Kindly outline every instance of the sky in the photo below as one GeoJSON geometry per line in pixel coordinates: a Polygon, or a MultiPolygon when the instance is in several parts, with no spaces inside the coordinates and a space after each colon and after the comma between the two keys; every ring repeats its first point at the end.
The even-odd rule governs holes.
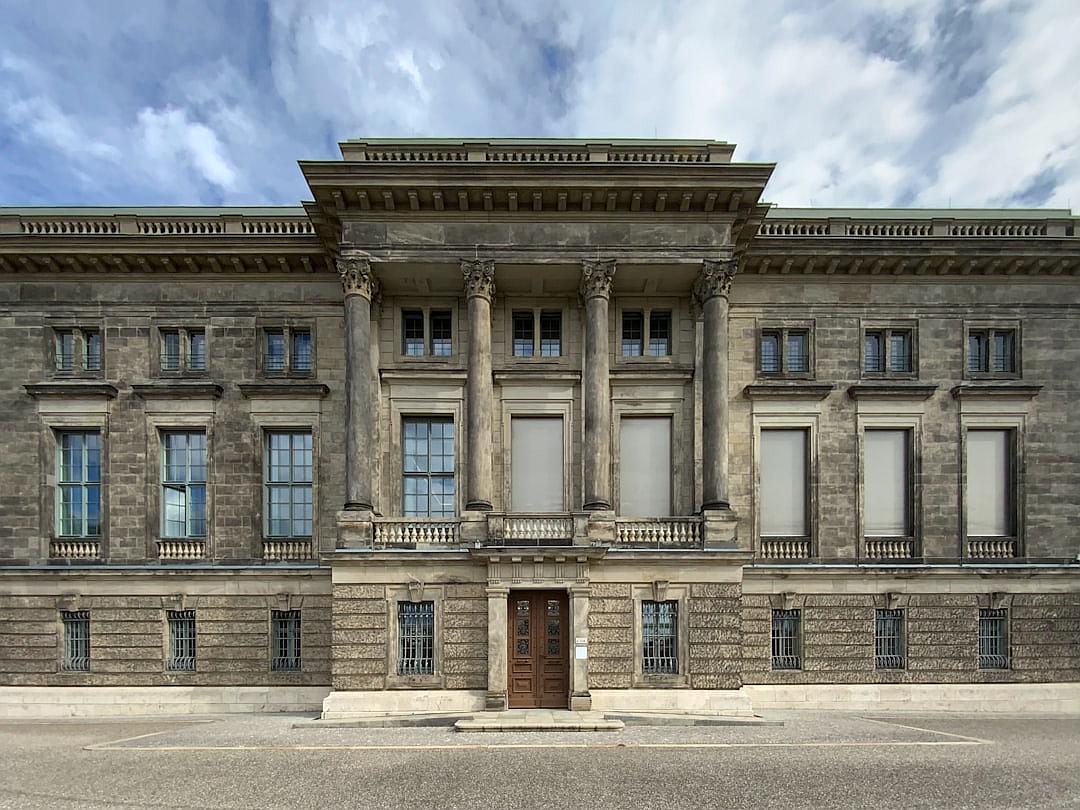
{"type": "Polygon", "coordinates": [[[710,138],[738,144],[734,159],[778,164],[764,197],[782,206],[1080,207],[1080,0],[467,0],[330,2],[323,0],[92,0],[0,0],[0,205],[296,204],[310,196],[295,161],[337,158],[339,140],[373,137],[612,137],[710,138]]]}

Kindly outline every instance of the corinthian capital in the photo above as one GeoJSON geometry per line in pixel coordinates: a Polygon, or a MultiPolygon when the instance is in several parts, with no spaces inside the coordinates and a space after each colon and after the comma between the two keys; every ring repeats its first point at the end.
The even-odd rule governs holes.
{"type": "Polygon", "coordinates": [[[493,299],[495,292],[494,274],[495,268],[494,260],[489,259],[461,260],[461,268],[464,279],[466,298],[479,297],[485,298],[489,301],[493,299]]]}
{"type": "Polygon", "coordinates": [[[585,300],[596,297],[610,298],[613,277],[616,270],[616,263],[614,259],[597,259],[595,260],[584,260],[580,290],[581,297],[585,300]]]}
{"type": "Polygon", "coordinates": [[[378,288],[378,282],[371,269],[369,260],[361,258],[339,258],[336,263],[345,296],[358,295],[363,297],[370,301],[378,288]]]}
{"type": "Polygon", "coordinates": [[[717,296],[727,298],[729,294],[731,285],[738,268],[736,259],[718,260],[705,259],[702,263],[702,268],[693,286],[693,296],[697,306],[703,307],[706,301],[717,296]]]}

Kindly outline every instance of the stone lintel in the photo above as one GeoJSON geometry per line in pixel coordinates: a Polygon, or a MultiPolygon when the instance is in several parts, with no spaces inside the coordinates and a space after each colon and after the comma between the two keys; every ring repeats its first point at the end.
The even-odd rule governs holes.
{"type": "Polygon", "coordinates": [[[821,400],[828,396],[834,389],[835,385],[810,382],[794,381],[777,382],[749,384],[744,389],[744,396],[748,399],[796,399],[821,400]]]}
{"type": "Polygon", "coordinates": [[[848,389],[848,394],[851,399],[893,399],[926,400],[938,390],[938,385],[923,385],[899,382],[870,382],[852,385],[848,389]]]}
{"type": "Polygon", "coordinates": [[[143,399],[158,399],[162,398],[179,399],[220,399],[223,392],[223,385],[211,382],[180,380],[168,380],[156,382],[131,384],[132,389],[136,395],[143,399]]]}
{"type": "Polygon", "coordinates": [[[114,385],[99,382],[67,380],[61,381],[26,384],[24,388],[28,395],[36,399],[43,398],[105,398],[112,399],[117,396],[118,390],[114,385]]]}
{"type": "Polygon", "coordinates": [[[286,398],[309,397],[325,398],[330,390],[329,386],[323,383],[302,381],[281,381],[258,383],[243,383],[238,386],[243,397],[247,399],[258,398],[286,398]]]}
{"type": "Polygon", "coordinates": [[[1005,398],[1032,399],[1042,390],[1043,385],[1003,382],[999,383],[981,382],[973,382],[955,386],[952,390],[952,395],[957,399],[986,397],[1005,398]]]}

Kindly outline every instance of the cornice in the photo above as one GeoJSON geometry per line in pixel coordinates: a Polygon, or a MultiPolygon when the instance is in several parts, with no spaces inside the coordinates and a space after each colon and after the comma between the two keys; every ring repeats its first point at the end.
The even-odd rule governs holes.
{"type": "Polygon", "coordinates": [[[898,382],[866,382],[852,385],[848,389],[848,396],[852,399],[891,399],[926,400],[938,390],[938,385],[927,385],[898,382]]]}
{"type": "Polygon", "coordinates": [[[111,399],[117,397],[118,389],[111,384],[91,381],[57,381],[28,384],[24,385],[27,394],[36,399],[45,398],[104,398],[111,399]]]}
{"type": "Polygon", "coordinates": [[[1000,382],[1002,383],[972,382],[958,385],[952,388],[952,396],[957,399],[984,398],[999,398],[1032,399],[1042,390],[1043,386],[1035,384],[1000,382]]]}
{"type": "Polygon", "coordinates": [[[220,399],[224,388],[219,384],[211,382],[179,380],[169,380],[147,383],[136,383],[131,386],[134,393],[142,399],[158,399],[165,398],[188,399],[220,399]]]}
{"type": "Polygon", "coordinates": [[[243,397],[247,399],[258,398],[325,398],[329,393],[330,389],[328,385],[322,383],[305,381],[290,381],[283,380],[279,381],[254,383],[242,383],[238,386],[243,397]]]}
{"type": "Polygon", "coordinates": [[[801,381],[787,381],[783,382],[770,382],[751,384],[744,387],[743,394],[748,399],[784,399],[821,400],[828,396],[834,389],[835,385],[801,381]]]}

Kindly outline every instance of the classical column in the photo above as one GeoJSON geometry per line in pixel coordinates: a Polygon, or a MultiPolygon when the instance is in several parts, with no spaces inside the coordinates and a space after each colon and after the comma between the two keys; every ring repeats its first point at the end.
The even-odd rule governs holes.
{"type": "Polygon", "coordinates": [[[703,313],[702,451],[703,457],[703,510],[729,510],[727,479],[728,369],[728,294],[738,265],[734,259],[726,260],[704,260],[700,273],[694,284],[694,296],[703,313]]]}
{"type": "Polygon", "coordinates": [[[466,510],[488,511],[492,509],[493,478],[492,473],[493,395],[491,347],[491,310],[494,293],[494,262],[490,260],[462,260],[461,267],[464,278],[469,320],[469,341],[467,391],[467,445],[466,510]]]}
{"type": "Polygon", "coordinates": [[[488,684],[485,707],[489,711],[501,711],[507,708],[508,649],[507,626],[509,588],[504,586],[488,586],[486,590],[488,605],[488,684]]]}
{"type": "Polygon", "coordinates": [[[346,363],[345,397],[346,401],[346,510],[371,511],[373,506],[371,462],[374,456],[373,440],[375,417],[372,407],[373,395],[372,390],[375,383],[371,347],[371,302],[377,283],[367,259],[355,258],[341,258],[336,262],[345,297],[346,363]]]}
{"type": "Polygon", "coordinates": [[[580,295],[585,301],[585,349],[583,386],[584,408],[584,511],[607,511],[612,509],[611,478],[611,436],[608,325],[608,305],[616,266],[614,260],[584,260],[580,295]]]}

